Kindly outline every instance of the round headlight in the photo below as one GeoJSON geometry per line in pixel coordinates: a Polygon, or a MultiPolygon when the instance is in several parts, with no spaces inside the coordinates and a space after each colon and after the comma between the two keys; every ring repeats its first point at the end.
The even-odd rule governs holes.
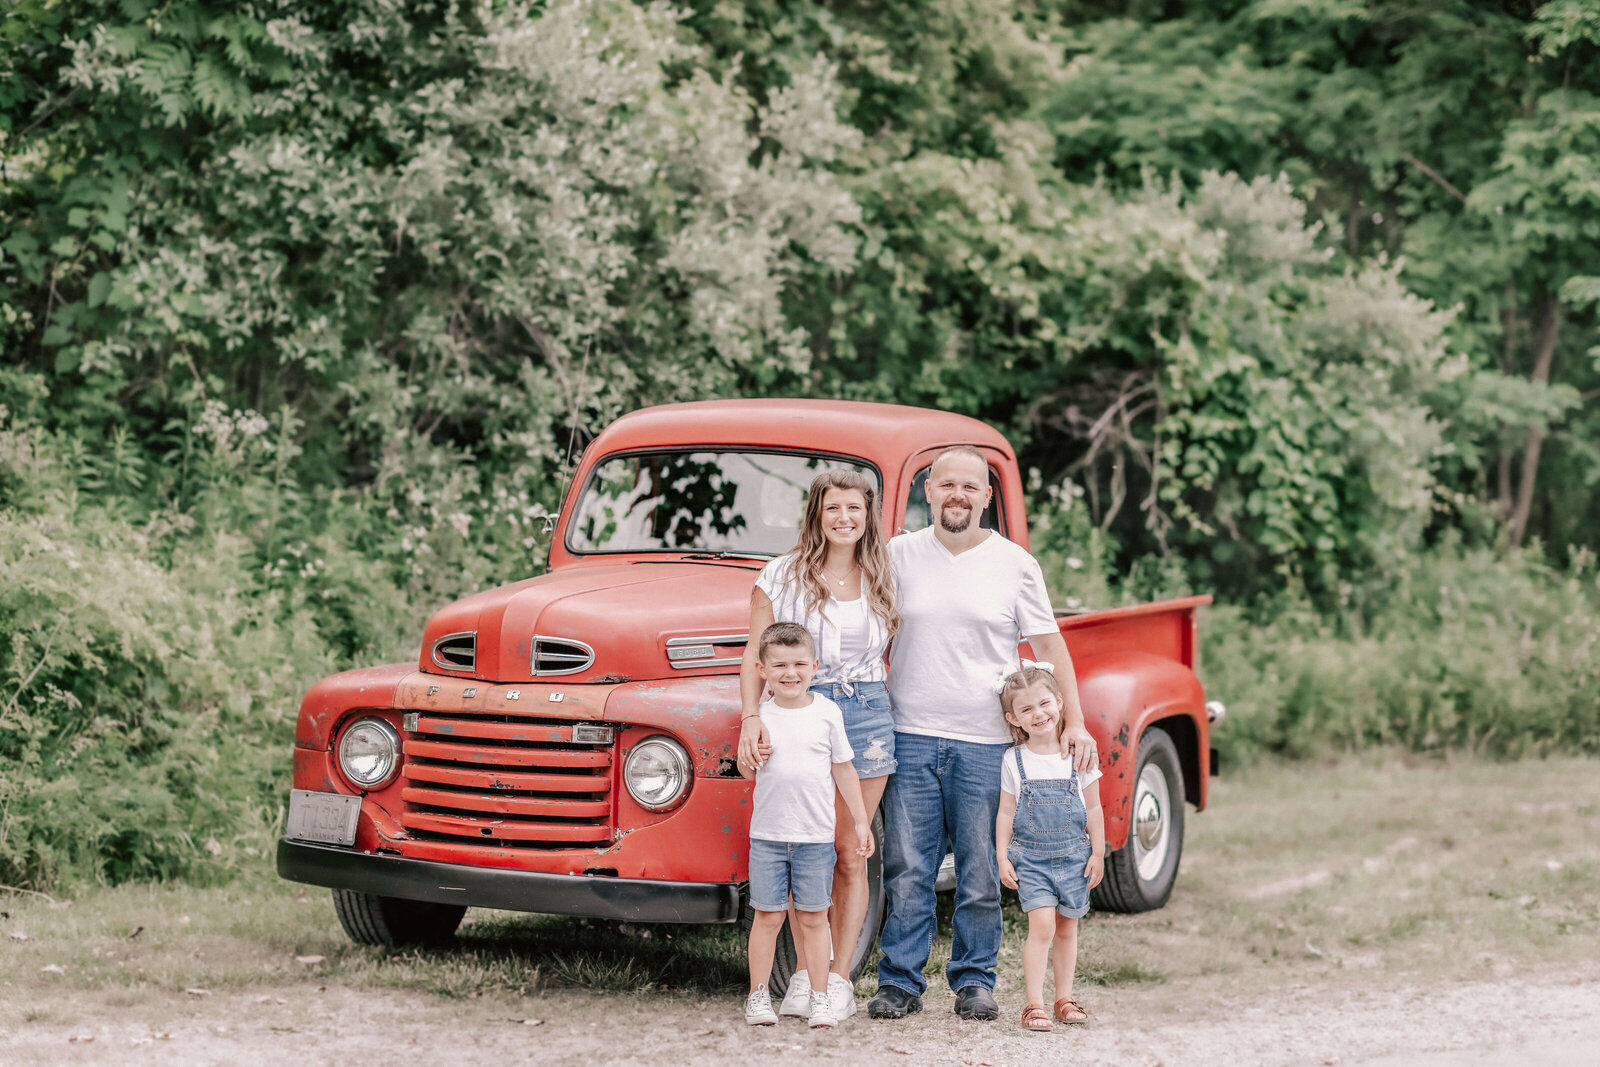
{"type": "Polygon", "coordinates": [[[675,805],[687,794],[692,778],[692,767],[687,753],[681,745],[664,736],[654,736],[636,744],[626,759],[623,778],[630,795],[642,806],[653,811],[665,810],[675,805]]]}
{"type": "Polygon", "coordinates": [[[364,718],[356,721],[345,730],[338,745],[338,760],[341,771],[356,785],[369,789],[386,783],[398,769],[401,744],[399,734],[387,721],[375,718],[364,718]]]}

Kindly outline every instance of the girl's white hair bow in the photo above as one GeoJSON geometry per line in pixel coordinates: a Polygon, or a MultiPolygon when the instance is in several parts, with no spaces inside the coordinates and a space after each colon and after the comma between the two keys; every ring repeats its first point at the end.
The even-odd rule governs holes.
{"type": "Polygon", "coordinates": [[[1019,668],[1015,671],[1007,670],[1002,673],[999,680],[994,686],[994,691],[997,696],[1003,692],[1006,684],[1012,675],[1031,668],[1054,674],[1054,665],[1048,661],[1035,661],[1021,658],[1019,668]]]}

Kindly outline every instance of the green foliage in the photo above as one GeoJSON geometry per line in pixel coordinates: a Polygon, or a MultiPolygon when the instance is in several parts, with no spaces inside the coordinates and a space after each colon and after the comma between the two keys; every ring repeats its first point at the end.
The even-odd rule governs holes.
{"type": "Polygon", "coordinates": [[[1423,752],[1463,749],[1499,757],[1544,756],[1558,751],[1600,753],[1600,707],[1593,698],[1600,681],[1600,581],[1592,555],[1581,553],[1569,567],[1555,568],[1535,550],[1501,558],[1489,552],[1447,546],[1369,584],[1347,590],[1345,610],[1333,618],[1320,614],[1301,596],[1289,593],[1250,612],[1234,606],[1213,609],[1202,624],[1203,676],[1209,692],[1227,703],[1230,718],[1214,737],[1230,759],[1248,762],[1263,753],[1304,756],[1353,751],[1375,744],[1397,745],[1423,752]]]}
{"type": "MultiPolygon", "coordinates": [[[[1395,746],[1426,753],[1464,750],[1501,759],[1600,750],[1600,706],[1593,697],[1600,682],[1600,573],[1592,552],[1580,548],[1569,565],[1555,566],[1537,549],[1501,555],[1452,541],[1340,583],[1335,610],[1325,610],[1295,582],[1249,606],[1220,603],[1202,611],[1200,674],[1209,697],[1224,702],[1229,716],[1211,736],[1227,766],[1247,766],[1267,755],[1304,758],[1395,746]]],[[[1047,487],[1035,471],[1030,486],[1033,543],[1057,608],[1099,609],[1211,591],[1194,583],[1177,557],[1146,557],[1127,571],[1117,570],[1115,547],[1089,518],[1081,488],[1070,482],[1047,487]]]]}
{"type": "MultiPolygon", "coordinates": [[[[1375,739],[1514,752],[1594,745],[1577,693],[1593,658],[1549,614],[1592,629],[1586,560],[1492,562],[1472,547],[1419,556],[1428,540],[1484,545],[1497,539],[1515,486],[1509,461],[1533,430],[1551,434],[1530,527],[1565,555],[1600,521],[1595,200],[1599,35],[1588,3],[1412,5],[1311,2],[1077,5],[942,0],[858,6],[775,0],[670,7],[617,0],[253,0],[19,0],[0,15],[0,695],[0,881],[126,878],[223,870],[272,836],[297,693],[320,673],[380,658],[405,658],[428,609],[543,566],[547,522],[575,452],[604,421],[642,404],[741,394],[838,396],[940,406],[985,418],[1012,435],[1041,505],[1034,536],[1059,596],[1091,605],[1206,588],[1245,601],[1286,585],[1305,592],[1258,616],[1231,670],[1276,671],[1286,641],[1318,649],[1301,689],[1219,674],[1217,686],[1259,699],[1237,746],[1296,752],[1375,739]],[[1519,732],[1497,724],[1454,663],[1421,589],[1469,560],[1489,575],[1471,589],[1505,629],[1524,611],[1541,635],[1524,666],[1557,696],[1519,732]],[[1377,710],[1351,719],[1316,703],[1359,684],[1377,710]],[[1523,592],[1489,602],[1492,580],[1523,592]]],[[[1523,709],[1533,689],[1496,674],[1523,709]]]]}
{"type": "MultiPolygon", "coordinates": [[[[1338,250],[1360,264],[1394,262],[1406,287],[1440,307],[1458,310],[1449,330],[1454,349],[1468,361],[1467,388],[1430,396],[1446,447],[1436,473],[1452,492],[1435,525],[1460,525],[1474,535],[1520,510],[1532,513],[1528,529],[1555,547],[1589,542],[1600,513],[1592,399],[1600,379],[1591,357],[1597,309],[1568,283],[1596,273],[1594,100],[1600,93],[1600,38],[1593,4],[1579,0],[1520,6],[1489,0],[1447,4],[1270,2],[1119,6],[1092,4],[1069,7],[1061,34],[1070,62],[1043,109],[1057,135],[1056,160],[1066,176],[1085,181],[1101,176],[1122,188],[1137,188],[1150,165],[1193,184],[1208,168],[1253,176],[1287,173],[1318,214],[1337,225],[1338,250]]],[[[1523,535],[1522,521],[1512,520],[1511,537],[1523,535]]]]}
{"type": "Polygon", "coordinates": [[[161,510],[130,520],[117,495],[102,503],[89,487],[138,484],[116,448],[94,458],[0,409],[0,672],[0,883],[41,885],[88,875],[113,883],[134,878],[215,877],[263,861],[281,808],[299,696],[309,681],[358,659],[415,657],[416,620],[434,605],[438,580],[409,587],[397,569],[354,550],[360,516],[328,505],[314,510],[336,522],[301,541],[284,544],[271,535],[306,527],[287,518],[263,467],[250,467],[249,454],[276,444],[262,427],[212,413],[188,459],[206,480],[194,508],[161,510]],[[255,541],[243,530],[264,528],[270,535],[255,541]]]}

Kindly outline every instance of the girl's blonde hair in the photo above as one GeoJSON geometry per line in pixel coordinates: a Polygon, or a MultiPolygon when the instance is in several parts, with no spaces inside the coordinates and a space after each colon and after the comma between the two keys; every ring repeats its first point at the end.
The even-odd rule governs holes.
{"type": "Polygon", "coordinates": [[[899,629],[901,618],[896,606],[889,558],[882,530],[876,493],[870,480],[858,472],[840,469],[820,473],[811,484],[797,544],[791,554],[794,558],[793,575],[804,591],[808,609],[825,617],[824,606],[830,597],[829,587],[823,575],[823,563],[827,556],[828,543],[822,527],[822,508],[828,489],[854,490],[862,493],[865,503],[865,529],[855,545],[855,561],[865,577],[863,593],[869,607],[883,620],[891,638],[899,629]]]}
{"type": "Polygon", "coordinates": [[[1027,731],[1011,722],[1012,706],[1018,694],[1041,683],[1056,697],[1060,713],[1056,727],[1058,741],[1064,733],[1066,722],[1064,714],[1064,694],[1052,672],[1031,665],[1009,675],[1002,684],[998,695],[1003,714],[1007,716],[1006,723],[1015,744],[1026,744],[1028,737],[1027,731]]]}

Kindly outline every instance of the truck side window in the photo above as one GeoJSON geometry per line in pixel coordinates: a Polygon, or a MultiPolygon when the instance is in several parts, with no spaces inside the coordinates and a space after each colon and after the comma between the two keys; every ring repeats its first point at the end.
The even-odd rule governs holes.
{"type": "MultiPolygon", "coordinates": [[[[925,528],[932,523],[931,509],[926,498],[926,483],[931,469],[931,465],[920,470],[912,479],[908,493],[902,532],[914,532],[925,528]]],[[[1004,536],[1005,532],[1000,513],[1001,485],[998,475],[991,466],[989,473],[992,493],[989,505],[980,516],[980,526],[985,529],[999,530],[1004,536]]]]}

